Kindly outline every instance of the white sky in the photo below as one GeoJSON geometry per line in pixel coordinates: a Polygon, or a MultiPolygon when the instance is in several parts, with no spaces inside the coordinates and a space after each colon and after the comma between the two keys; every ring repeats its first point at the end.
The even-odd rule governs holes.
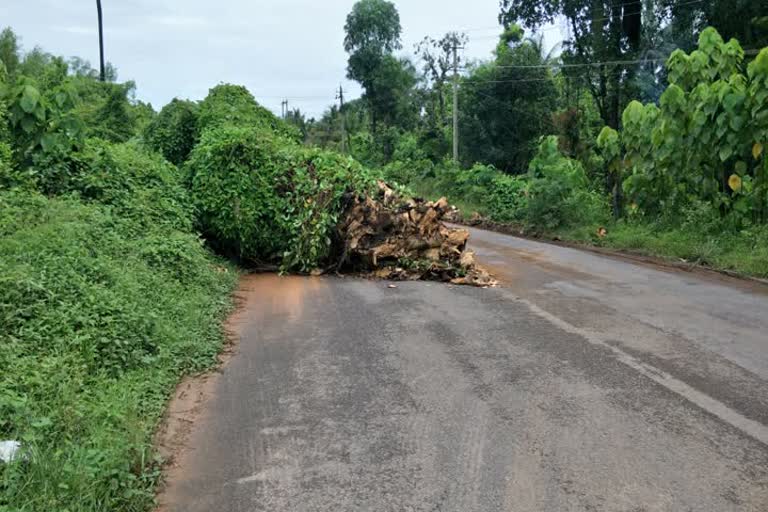
{"type": "MultiPolygon", "coordinates": [[[[345,79],[347,56],[343,49],[345,19],[356,0],[102,0],[104,12],[106,58],[118,68],[120,81],[134,79],[138,85],[137,96],[158,109],[174,97],[202,99],[210,88],[220,82],[246,85],[262,104],[279,113],[281,100],[287,96],[291,108],[299,108],[311,116],[317,116],[334,101],[335,91],[341,81],[351,99],[360,95],[360,86],[345,79]]],[[[38,46],[55,55],[79,56],[98,66],[97,18],[95,0],[2,0],[0,6],[0,27],[11,26],[21,38],[25,50],[38,46]]],[[[414,45],[426,35],[438,38],[450,30],[467,31],[471,40],[464,53],[469,59],[489,58],[500,29],[497,22],[498,0],[395,0],[403,29],[403,54],[413,54],[414,45]]],[[[544,32],[549,48],[562,38],[560,31],[553,28],[544,32]]]]}

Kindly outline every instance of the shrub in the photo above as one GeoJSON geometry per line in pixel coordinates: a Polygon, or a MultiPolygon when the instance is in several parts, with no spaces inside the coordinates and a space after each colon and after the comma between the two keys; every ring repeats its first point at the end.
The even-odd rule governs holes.
{"type": "Polygon", "coordinates": [[[87,127],[87,132],[89,136],[101,138],[115,143],[126,142],[135,134],[136,124],[131,111],[131,105],[127,97],[133,86],[133,83],[123,84],[104,83],[102,87],[104,96],[103,102],[95,113],[93,124],[87,127]]]}
{"type": "Polygon", "coordinates": [[[531,162],[528,175],[528,206],[526,214],[528,224],[533,227],[540,227],[550,230],[586,222],[603,221],[606,207],[602,198],[596,193],[589,190],[586,176],[580,163],[564,156],[559,150],[557,138],[553,136],[543,138],[537,153],[531,162]]]}
{"type": "Polygon", "coordinates": [[[90,139],[77,149],[53,148],[46,152],[39,152],[34,155],[32,165],[25,173],[13,172],[13,183],[18,186],[25,178],[28,188],[34,188],[47,195],[75,194],[87,200],[110,206],[123,217],[134,220],[137,227],[142,230],[152,226],[164,225],[183,230],[192,230],[192,212],[188,204],[186,192],[182,185],[179,171],[157,154],[149,152],[136,143],[113,144],[100,139],[90,139]]]}
{"type": "Polygon", "coordinates": [[[0,190],[10,188],[16,185],[21,181],[14,169],[12,159],[12,151],[10,145],[0,140],[0,190]]]}
{"type": "Polygon", "coordinates": [[[433,166],[432,162],[428,159],[425,153],[421,148],[418,138],[413,133],[406,133],[400,135],[397,139],[391,162],[383,167],[383,174],[389,180],[401,185],[406,185],[415,181],[431,171],[433,166]]]}
{"type": "Polygon", "coordinates": [[[133,221],[116,217],[114,210],[96,203],[88,205],[73,198],[50,198],[18,190],[0,193],[0,326],[0,439],[19,439],[30,457],[27,463],[0,465],[0,510],[145,510],[152,506],[158,466],[152,455],[151,438],[167,397],[182,372],[202,369],[213,363],[221,342],[220,319],[226,307],[235,276],[209,255],[195,236],[158,225],[145,237],[133,221]]]}
{"type": "Polygon", "coordinates": [[[525,219],[528,206],[527,197],[527,183],[524,177],[514,176],[500,174],[494,177],[486,200],[487,212],[491,219],[497,222],[512,222],[521,221],[525,219]]]}
{"type": "Polygon", "coordinates": [[[744,66],[744,51],[735,39],[725,43],[714,28],[706,28],[700,35],[697,49],[688,54],[678,49],[670,55],[666,65],[670,84],[660,98],[659,106],[631,102],[623,113],[620,139],[610,145],[619,153],[617,161],[626,175],[622,188],[630,200],[630,208],[651,216],[674,213],[678,215],[690,204],[703,201],[720,214],[732,217],[735,223],[745,226],[754,221],[763,222],[768,218],[768,162],[764,154],[764,146],[768,140],[768,49],[763,49],[748,66],[744,66]]]}
{"type": "Polygon", "coordinates": [[[472,203],[480,203],[486,201],[490,192],[493,188],[494,182],[498,177],[502,176],[501,172],[491,165],[477,164],[468,169],[463,169],[457,168],[450,177],[452,180],[452,188],[468,201],[472,203]]]}
{"type": "Polygon", "coordinates": [[[20,170],[26,170],[35,155],[50,152],[59,153],[69,151],[78,144],[82,136],[84,127],[82,121],[74,112],[77,99],[76,92],[71,83],[67,81],[49,90],[40,90],[32,79],[21,77],[13,85],[0,83],[0,102],[4,102],[8,110],[8,125],[11,145],[14,151],[15,166],[20,170]]]}
{"type": "Polygon", "coordinates": [[[424,176],[434,172],[433,170],[434,166],[430,160],[396,160],[389,163],[382,168],[382,174],[388,181],[398,185],[407,185],[415,182],[419,180],[424,176]]]}
{"type": "Polygon", "coordinates": [[[144,133],[144,139],[148,146],[163,155],[167,160],[176,165],[180,165],[185,162],[195,145],[199,141],[198,107],[196,103],[175,98],[160,111],[160,112],[147,126],[144,133]]]}
{"type": "Polygon", "coordinates": [[[261,129],[225,125],[204,131],[202,140],[193,151],[187,164],[192,200],[197,209],[201,230],[224,251],[255,262],[278,262],[286,269],[310,270],[322,262],[329,254],[331,247],[331,235],[343,207],[342,200],[345,193],[361,191],[372,183],[368,172],[352,159],[335,153],[301,147],[280,136],[261,129]]]}
{"type": "Polygon", "coordinates": [[[88,141],[78,158],[84,163],[83,170],[74,178],[73,189],[85,199],[113,207],[122,218],[131,219],[139,229],[161,226],[166,226],[184,231],[192,231],[193,217],[186,191],[182,185],[180,172],[156,153],[148,152],[137,143],[113,144],[96,139],[88,141]]]}
{"type": "Polygon", "coordinates": [[[229,125],[255,128],[274,132],[295,142],[300,142],[302,138],[298,129],[276,117],[272,112],[258,104],[252,95],[245,87],[228,84],[220,84],[211,89],[205,99],[199,105],[199,126],[202,131],[219,128],[225,125],[229,125]]]}

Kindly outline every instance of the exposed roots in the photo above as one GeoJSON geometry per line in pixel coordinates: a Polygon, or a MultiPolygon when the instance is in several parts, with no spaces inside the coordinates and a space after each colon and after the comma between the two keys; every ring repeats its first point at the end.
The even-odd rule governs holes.
{"type": "Polygon", "coordinates": [[[435,280],[477,286],[492,286],[497,284],[490,275],[476,264],[472,251],[467,250],[468,230],[448,228],[442,221],[446,214],[453,211],[444,197],[435,202],[418,199],[403,199],[391,188],[379,180],[376,196],[352,196],[338,229],[338,236],[343,246],[343,252],[339,260],[339,267],[350,267],[358,271],[368,272],[381,279],[406,280],[435,280]]]}

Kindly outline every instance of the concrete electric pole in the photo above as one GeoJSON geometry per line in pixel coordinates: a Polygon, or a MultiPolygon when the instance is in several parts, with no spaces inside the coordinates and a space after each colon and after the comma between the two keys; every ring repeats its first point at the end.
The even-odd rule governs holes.
{"type": "Polygon", "coordinates": [[[103,18],[101,0],[96,0],[97,7],[98,21],[99,36],[100,58],[100,81],[106,81],[105,64],[104,50],[103,29],[103,18]]]}
{"type": "Polygon", "coordinates": [[[288,100],[286,99],[281,102],[281,105],[282,119],[285,120],[287,119],[288,111],[288,100]]]}
{"type": "Polygon", "coordinates": [[[456,164],[459,160],[459,152],[458,148],[459,138],[458,107],[458,44],[453,44],[453,67],[454,71],[453,80],[453,159],[456,164]]]}
{"type": "Polygon", "coordinates": [[[344,109],[344,93],[342,85],[340,84],[337,94],[336,99],[339,99],[340,103],[340,108],[339,112],[341,117],[341,153],[347,153],[346,142],[346,125],[344,109]]]}

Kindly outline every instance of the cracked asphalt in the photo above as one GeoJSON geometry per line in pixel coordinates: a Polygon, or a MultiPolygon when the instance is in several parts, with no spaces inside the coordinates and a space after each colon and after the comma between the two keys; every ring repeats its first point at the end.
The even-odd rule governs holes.
{"type": "Polygon", "coordinates": [[[214,379],[183,449],[167,473],[167,487],[159,496],[162,511],[303,511],[442,511],[451,512],[514,511],[719,512],[768,510],[768,288],[731,279],[667,270],[474,229],[470,245],[501,282],[500,288],[481,289],[420,282],[390,283],[352,278],[246,275],[239,291],[241,307],[229,322],[237,341],[235,353],[214,379]]]}

